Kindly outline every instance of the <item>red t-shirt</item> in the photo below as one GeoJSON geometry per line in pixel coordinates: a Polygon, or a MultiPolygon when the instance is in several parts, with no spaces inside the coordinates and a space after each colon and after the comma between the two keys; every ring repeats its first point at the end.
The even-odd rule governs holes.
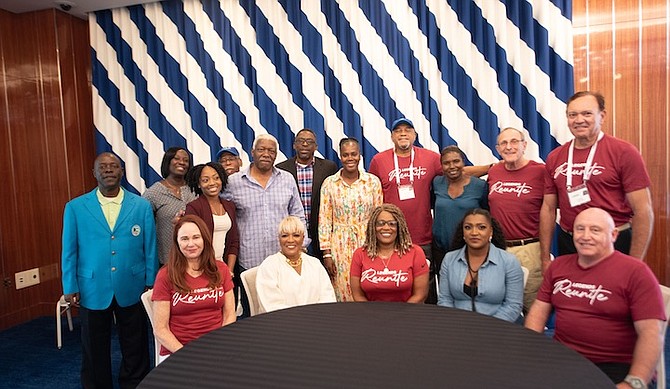
{"type": "Polygon", "coordinates": [[[398,172],[394,165],[394,150],[390,149],[376,154],[371,161],[369,171],[380,179],[385,203],[390,203],[399,207],[407,220],[408,227],[413,243],[419,245],[431,244],[432,238],[431,189],[433,178],[442,174],[440,155],[433,151],[418,147],[414,147],[415,153],[413,167],[414,183],[413,181],[414,198],[400,201],[396,177],[400,177],[400,185],[410,185],[410,168],[411,156],[398,157],[398,172]]]}
{"type": "MultiPolygon", "coordinates": [[[[548,174],[545,191],[548,194],[557,194],[559,208],[561,212],[560,226],[571,233],[576,216],[585,209],[593,207],[598,207],[607,211],[613,218],[617,226],[629,222],[633,214],[632,210],[626,199],[626,193],[650,187],[651,182],[642,158],[638,150],[631,144],[608,135],[604,136],[598,143],[592,165],[592,173],[587,185],[591,201],[576,207],[571,207],[568,196],[566,180],[568,152],[571,146],[571,141],[552,151],[547,158],[546,165],[548,174]]],[[[585,165],[591,148],[583,149],[575,149],[573,159],[573,187],[584,183],[582,178],[585,165]]]]}
{"type": "Polygon", "coordinates": [[[360,277],[361,288],[369,301],[382,301],[405,302],[411,297],[414,278],[426,273],[429,269],[424,252],[419,246],[413,245],[407,253],[401,257],[395,251],[386,263],[387,269],[381,258],[371,259],[363,247],[356,249],[353,254],[350,272],[350,277],[360,277]]]}
{"type": "MultiPolygon", "coordinates": [[[[152,301],[171,301],[169,325],[170,330],[181,343],[185,344],[211,331],[221,327],[223,323],[223,309],[225,300],[224,295],[233,288],[232,280],[229,269],[224,262],[216,261],[218,269],[223,281],[220,287],[213,289],[207,288],[208,282],[204,275],[195,278],[187,274],[186,281],[191,289],[190,293],[182,294],[174,290],[167,273],[167,266],[162,267],[157,274],[152,296],[152,301]]],[[[161,345],[160,355],[169,355],[170,351],[161,345]]]]}
{"type": "Polygon", "coordinates": [[[617,251],[594,266],[584,269],[577,263],[577,253],[559,257],[549,266],[537,296],[538,300],[549,303],[554,307],[556,314],[555,339],[586,357],[594,363],[610,362],[631,363],[637,336],[634,326],[635,321],[649,319],[665,320],[663,300],[656,278],[644,262],[617,251]]]}
{"type": "Polygon", "coordinates": [[[489,185],[488,202],[492,216],[498,221],[503,229],[504,235],[507,240],[534,238],[539,236],[539,218],[541,206],[543,201],[546,170],[544,165],[530,160],[525,166],[517,170],[507,170],[502,162],[493,166],[489,171],[487,180],[489,185]]]}

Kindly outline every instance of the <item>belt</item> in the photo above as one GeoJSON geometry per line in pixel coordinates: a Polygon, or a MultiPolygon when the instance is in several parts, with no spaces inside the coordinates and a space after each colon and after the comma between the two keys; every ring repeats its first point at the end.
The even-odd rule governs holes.
{"type": "MultiPolygon", "coordinates": [[[[632,228],[632,226],[630,222],[627,222],[614,228],[619,232],[622,232],[628,230],[632,228]]],[[[561,228],[564,232],[570,235],[574,234],[572,233],[574,232],[568,231],[567,231],[561,228]]]]}
{"type": "Polygon", "coordinates": [[[533,237],[535,238],[530,238],[515,240],[506,240],[506,246],[509,247],[521,246],[526,245],[532,243],[539,242],[539,238],[537,237],[533,237]]]}

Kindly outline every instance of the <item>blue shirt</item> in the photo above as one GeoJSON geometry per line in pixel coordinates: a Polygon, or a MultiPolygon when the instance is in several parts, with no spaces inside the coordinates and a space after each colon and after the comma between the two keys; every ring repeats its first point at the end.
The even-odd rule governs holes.
{"type": "MultiPolygon", "coordinates": [[[[513,322],[518,318],[521,313],[524,287],[523,282],[523,274],[520,264],[514,255],[491,245],[488,257],[478,272],[478,292],[475,298],[475,308],[476,312],[513,322]]],[[[438,305],[472,311],[471,297],[463,292],[463,287],[468,269],[465,253],[466,245],[461,249],[449,252],[445,255],[440,271],[438,305]]]]}
{"type": "MultiPolygon", "coordinates": [[[[280,251],[278,236],[278,227],[282,219],[290,215],[298,217],[305,225],[305,216],[299,193],[293,177],[290,173],[273,167],[272,174],[264,189],[250,173],[250,166],[228,177],[228,182],[223,193],[224,198],[234,203],[236,207],[236,217],[240,238],[240,244],[238,260],[242,268],[247,269],[258,266],[265,258],[280,251]]],[[[305,244],[309,244],[309,239],[305,232],[305,244]]]]}
{"type": "Polygon", "coordinates": [[[463,192],[460,196],[453,198],[448,194],[448,188],[449,182],[447,178],[443,176],[438,176],[433,179],[433,188],[435,195],[434,217],[433,230],[433,241],[437,243],[439,247],[445,250],[450,249],[452,239],[458,226],[467,211],[476,208],[488,209],[488,204],[487,197],[488,191],[486,182],[476,177],[471,177],[469,183],[464,187],[463,192]]]}

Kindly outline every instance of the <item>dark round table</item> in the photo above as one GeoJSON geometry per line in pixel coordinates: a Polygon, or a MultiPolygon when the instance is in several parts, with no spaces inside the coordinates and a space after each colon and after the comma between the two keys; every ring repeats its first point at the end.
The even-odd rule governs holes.
{"type": "Polygon", "coordinates": [[[152,370],[139,387],[144,388],[445,388],[613,388],[613,384],[597,367],[578,354],[547,337],[514,324],[475,313],[430,305],[398,303],[334,303],[298,307],[255,316],[209,333],[189,344],[152,370]]]}

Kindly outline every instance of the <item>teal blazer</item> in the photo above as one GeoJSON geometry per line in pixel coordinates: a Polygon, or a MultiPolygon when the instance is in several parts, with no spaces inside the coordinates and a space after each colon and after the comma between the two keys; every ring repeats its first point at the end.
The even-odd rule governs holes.
{"type": "Polygon", "coordinates": [[[96,194],[97,189],[76,198],[67,203],[64,210],[62,244],[62,281],[64,294],[79,293],[80,303],[83,307],[93,310],[101,310],[109,307],[114,297],[122,308],[138,303],[145,288],[153,285],[158,266],[157,256],[155,222],[151,206],[148,201],[126,190],[115,228],[111,231],[104,216],[96,194]]]}

